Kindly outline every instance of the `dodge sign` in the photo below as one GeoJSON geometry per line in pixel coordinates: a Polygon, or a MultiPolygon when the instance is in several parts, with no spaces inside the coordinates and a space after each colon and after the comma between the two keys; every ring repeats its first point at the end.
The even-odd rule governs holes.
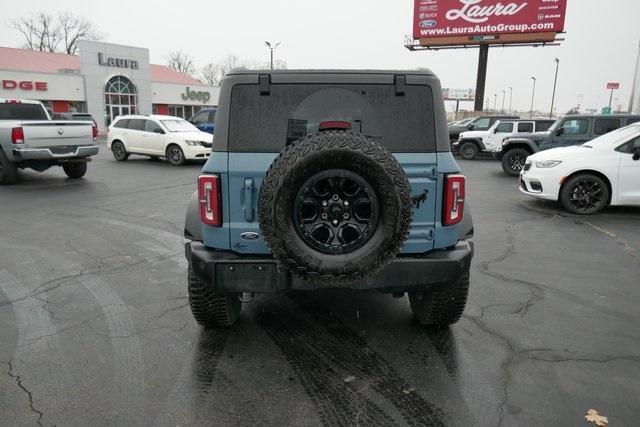
{"type": "Polygon", "coordinates": [[[494,36],[503,34],[558,33],[564,31],[566,0],[414,0],[414,26],[413,33],[414,39],[429,39],[442,37],[473,36],[494,36]]]}

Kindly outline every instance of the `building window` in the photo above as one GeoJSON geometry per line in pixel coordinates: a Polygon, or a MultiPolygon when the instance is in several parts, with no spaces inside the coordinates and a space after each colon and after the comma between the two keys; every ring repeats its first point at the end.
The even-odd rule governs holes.
{"type": "Polygon", "coordinates": [[[137,92],[135,86],[131,80],[123,76],[113,76],[107,83],[105,87],[105,108],[106,126],[109,126],[112,121],[119,115],[137,114],[137,92]]]}

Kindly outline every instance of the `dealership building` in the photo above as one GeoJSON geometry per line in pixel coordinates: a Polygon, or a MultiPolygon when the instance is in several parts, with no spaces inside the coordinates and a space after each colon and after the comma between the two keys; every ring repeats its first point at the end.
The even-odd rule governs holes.
{"type": "Polygon", "coordinates": [[[0,98],[13,99],[30,99],[42,101],[50,113],[83,112],[91,114],[102,132],[118,115],[131,114],[165,114],[188,118],[203,108],[216,105],[220,88],[207,86],[192,77],[180,74],[166,66],[149,63],[149,49],[90,41],[79,41],[78,55],[41,52],[0,46],[0,98]]]}

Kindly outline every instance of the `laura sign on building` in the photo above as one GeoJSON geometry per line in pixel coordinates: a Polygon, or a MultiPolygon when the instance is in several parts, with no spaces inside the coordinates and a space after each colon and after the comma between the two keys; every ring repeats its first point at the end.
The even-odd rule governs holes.
{"type": "Polygon", "coordinates": [[[150,64],[149,49],[98,42],[80,41],[78,55],[69,55],[0,47],[0,98],[18,98],[41,100],[52,113],[75,111],[88,112],[93,116],[102,132],[116,116],[127,114],[168,114],[188,118],[204,107],[217,105],[219,88],[206,86],[194,78],[180,74],[162,65],[150,64]]]}

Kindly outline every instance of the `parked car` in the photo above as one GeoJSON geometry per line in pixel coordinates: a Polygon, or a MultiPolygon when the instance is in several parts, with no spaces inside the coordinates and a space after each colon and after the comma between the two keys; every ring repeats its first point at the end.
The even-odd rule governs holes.
{"type": "Polygon", "coordinates": [[[520,177],[520,189],[523,193],[536,198],[558,201],[568,211],[577,214],[595,214],[608,205],[633,205],[640,206],[640,122],[611,132],[582,145],[552,149],[533,154],[527,158],[520,177]]]}
{"type": "Polygon", "coordinates": [[[30,168],[42,172],[54,166],[61,166],[68,178],[79,179],[85,175],[90,157],[97,154],[99,150],[97,143],[98,132],[95,125],[88,121],[52,121],[47,111],[41,102],[29,100],[16,100],[0,99],[0,184],[14,184],[19,178],[19,169],[30,168]]]}
{"type": "Polygon", "coordinates": [[[198,179],[198,190],[192,197],[186,216],[185,226],[189,303],[195,319],[204,326],[230,326],[241,312],[241,293],[271,293],[332,287],[382,291],[399,297],[407,293],[414,315],[421,323],[446,325],[456,322],[463,312],[468,293],[473,229],[469,210],[465,203],[465,179],[450,152],[440,81],[431,72],[355,71],[236,71],[226,75],[222,83],[213,152],[198,179]]]}
{"type": "Polygon", "coordinates": [[[496,151],[497,147],[501,147],[503,140],[516,134],[524,134],[548,130],[550,126],[554,123],[554,120],[498,120],[487,131],[469,131],[461,133],[458,141],[452,144],[452,152],[457,153],[463,158],[467,160],[472,160],[480,153],[492,153],[496,151]]]}
{"type": "Polygon", "coordinates": [[[213,134],[215,129],[215,120],[217,108],[207,108],[202,110],[189,119],[189,123],[190,122],[197,127],[201,131],[213,134]]]}
{"type": "Polygon", "coordinates": [[[472,119],[469,123],[462,125],[448,125],[449,133],[449,138],[451,143],[456,142],[459,138],[460,133],[468,131],[487,131],[497,120],[512,119],[519,119],[519,116],[501,115],[496,115],[492,116],[483,116],[472,119]]]}
{"type": "Polygon", "coordinates": [[[97,127],[97,123],[93,117],[89,113],[71,112],[65,113],[53,113],[53,120],[70,120],[91,121],[97,127]]]}
{"type": "Polygon", "coordinates": [[[495,152],[495,156],[501,161],[503,170],[511,176],[517,176],[520,172],[525,163],[525,159],[530,155],[537,152],[553,148],[580,145],[594,138],[640,120],[640,115],[618,114],[620,115],[567,115],[559,118],[547,132],[540,132],[528,135],[518,135],[504,140],[501,149],[495,152]]]}
{"type": "Polygon", "coordinates": [[[471,117],[473,118],[467,118],[457,121],[455,121],[448,123],[448,126],[465,126],[472,122],[475,118],[471,117]]]}
{"type": "Polygon", "coordinates": [[[108,129],[107,146],[112,152],[115,159],[119,161],[126,161],[132,153],[147,156],[154,158],[166,158],[171,165],[176,166],[182,165],[188,160],[206,160],[210,155],[213,136],[201,131],[187,121],[179,117],[160,115],[143,116],[139,115],[118,116],[108,129]]]}

